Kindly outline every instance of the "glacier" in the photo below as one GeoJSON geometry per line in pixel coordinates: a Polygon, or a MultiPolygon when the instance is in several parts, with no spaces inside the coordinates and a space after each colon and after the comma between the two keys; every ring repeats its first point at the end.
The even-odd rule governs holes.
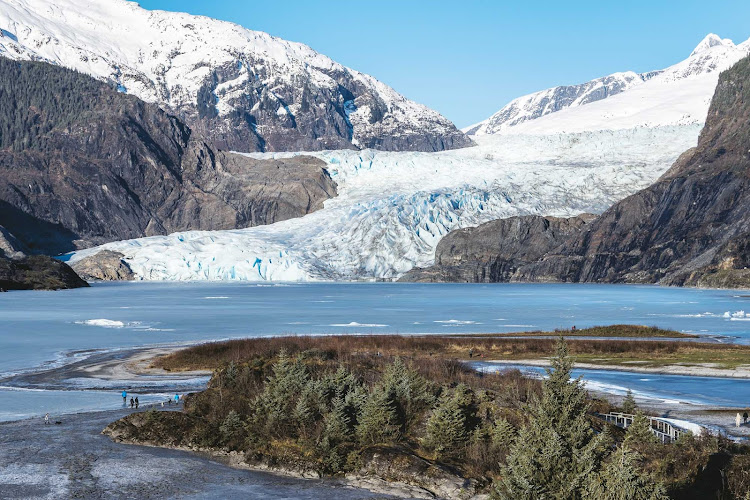
{"type": "Polygon", "coordinates": [[[256,158],[274,158],[306,154],[325,160],[330,175],[338,184],[339,196],[325,202],[323,209],[306,216],[269,225],[229,231],[193,231],[115,242],[73,253],[69,258],[71,263],[106,249],[121,252],[139,280],[210,280],[289,281],[394,279],[414,267],[432,265],[436,244],[449,231],[509,216],[531,214],[570,216],[584,212],[599,213],[615,202],[655,181],[685,149],[695,146],[702,125],[690,124],[548,135],[516,134],[479,137],[475,147],[433,153],[338,150],[311,153],[247,153],[256,158]]]}

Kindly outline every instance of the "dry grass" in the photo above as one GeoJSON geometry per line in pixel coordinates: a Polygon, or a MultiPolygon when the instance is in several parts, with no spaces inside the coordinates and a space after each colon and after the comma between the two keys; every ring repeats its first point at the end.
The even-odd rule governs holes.
{"type": "MultiPolygon", "coordinates": [[[[291,354],[309,351],[319,352],[323,356],[343,362],[362,355],[389,358],[398,356],[409,359],[425,358],[466,360],[471,359],[538,359],[552,355],[555,342],[554,338],[510,338],[506,335],[476,335],[430,336],[372,335],[363,336],[334,335],[330,336],[293,336],[244,339],[204,344],[181,350],[155,360],[154,366],[170,370],[217,369],[231,362],[239,364],[261,359],[273,359],[283,350],[291,354]]],[[[640,341],[636,340],[569,338],[570,351],[580,361],[616,364],[631,361],[659,364],[682,363],[694,364],[705,363],[721,363],[734,366],[750,362],[750,347],[742,346],[661,340],[640,341]]],[[[651,330],[656,337],[662,337],[666,331],[644,327],[618,327],[598,327],[596,336],[606,336],[601,333],[623,331],[633,336],[637,331],[643,338],[651,330]]]]}

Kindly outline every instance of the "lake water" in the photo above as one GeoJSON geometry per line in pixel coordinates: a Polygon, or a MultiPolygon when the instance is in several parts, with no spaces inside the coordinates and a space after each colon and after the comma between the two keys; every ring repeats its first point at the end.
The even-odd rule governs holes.
{"type": "MultiPolygon", "coordinates": [[[[741,379],[630,372],[618,370],[573,369],[572,377],[583,377],[587,388],[592,391],[624,396],[629,389],[637,399],[672,404],[684,403],[703,406],[745,408],[750,407],[750,380],[741,379]]],[[[519,364],[498,364],[490,362],[471,363],[476,369],[488,372],[518,369],[533,376],[546,376],[545,368],[519,364]]]]}
{"type": "MultiPolygon", "coordinates": [[[[486,285],[470,284],[331,283],[295,284],[201,283],[136,283],[96,284],[88,289],[53,292],[13,292],[0,294],[0,378],[70,362],[97,352],[160,344],[177,344],[228,338],[290,334],[369,333],[427,334],[512,332],[626,323],[648,325],[713,336],[724,342],[750,343],[750,293],[733,290],[708,290],[616,285],[511,284],[486,285]]],[[[119,403],[114,387],[111,402],[104,393],[92,396],[91,391],[69,391],[67,399],[49,391],[49,405],[54,411],[92,409],[119,403]]],[[[16,418],[28,404],[29,414],[37,414],[45,405],[44,396],[28,390],[0,391],[0,420],[11,418],[1,413],[3,406],[11,407],[16,418]]]]}

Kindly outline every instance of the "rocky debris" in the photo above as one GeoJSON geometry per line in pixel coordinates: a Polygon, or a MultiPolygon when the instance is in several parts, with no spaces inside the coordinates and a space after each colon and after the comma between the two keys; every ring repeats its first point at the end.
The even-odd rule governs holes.
{"type": "Polygon", "coordinates": [[[87,283],[83,280],[66,264],[46,256],[34,255],[14,260],[0,257],[0,290],[51,290],[87,287],[87,283]]]}
{"type": "Polygon", "coordinates": [[[476,481],[461,477],[446,467],[434,464],[404,449],[396,447],[376,446],[367,449],[362,458],[364,466],[357,472],[356,477],[361,478],[373,477],[393,483],[399,483],[418,488],[430,496],[438,498],[459,499],[478,498],[476,494],[477,486],[476,481]]]}
{"type": "Polygon", "coordinates": [[[190,434],[195,425],[195,419],[187,414],[179,411],[165,412],[146,411],[131,414],[108,425],[102,432],[117,442],[145,444],[154,446],[173,447],[179,447],[188,446],[190,441],[190,434]]]}
{"type": "Polygon", "coordinates": [[[490,282],[513,281],[517,270],[521,267],[535,261],[562,243],[570,236],[577,233],[589,222],[594,219],[595,215],[584,214],[571,218],[563,218],[536,216],[521,216],[496,220],[474,227],[453,231],[440,241],[436,249],[435,264],[427,268],[415,269],[405,274],[399,281],[434,282],[490,282]]]}
{"type": "Polygon", "coordinates": [[[384,498],[384,495],[373,495],[364,490],[348,487],[336,480],[308,481],[228,467],[213,457],[179,450],[144,446],[128,446],[114,441],[99,432],[111,421],[131,413],[130,409],[50,416],[63,424],[45,426],[40,417],[13,422],[0,422],[0,490],[4,498],[83,498],[87,500],[112,499],[201,498],[241,499],[253,498],[276,499],[302,498],[307,499],[345,499],[384,498]]]}
{"type": "Polygon", "coordinates": [[[135,276],[130,267],[124,259],[124,254],[108,250],[104,250],[73,263],[71,267],[79,276],[88,281],[92,280],[111,281],[122,281],[133,280],[135,276]]]}
{"type": "Polygon", "coordinates": [[[190,230],[233,229],[271,223],[304,215],[322,207],[323,201],[336,195],[336,185],[330,177],[322,160],[304,156],[279,160],[259,160],[216,150],[177,118],[166,113],[156,106],[119,92],[105,84],[63,68],[43,63],[20,63],[0,58],[0,84],[7,90],[1,98],[26,111],[24,120],[36,124],[26,131],[26,139],[8,143],[0,155],[0,223],[34,252],[55,254],[112,241],[190,230]],[[39,100],[51,96],[71,96],[46,105],[51,112],[39,114],[33,111],[39,100]],[[78,95],[80,88],[87,88],[86,95],[78,95]]]}
{"type": "Polygon", "coordinates": [[[8,231],[4,227],[0,226],[0,258],[4,257],[10,259],[20,259],[26,256],[28,250],[25,245],[24,245],[8,231]]]}

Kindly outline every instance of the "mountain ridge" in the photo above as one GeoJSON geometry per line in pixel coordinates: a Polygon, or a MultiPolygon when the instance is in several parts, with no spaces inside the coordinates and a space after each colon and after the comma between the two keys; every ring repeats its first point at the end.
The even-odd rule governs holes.
{"type": "MultiPolygon", "coordinates": [[[[570,122],[580,119],[574,110],[600,103],[608,99],[642,87],[651,87],[652,93],[660,91],[659,86],[669,86],[665,93],[679,92],[675,85],[684,86],[681,81],[712,75],[716,76],[698,89],[698,95],[705,94],[709,101],[715,87],[715,80],[721,70],[726,69],[739,59],[750,53],[750,39],[736,46],[730,39],[722,39],[711,32],[701,41],[686,59],[664,69],[640,73],[629,71],[615,73],[579,84],[559,86],[532,93],[516,98],[487,119],[462,130],[471,136],[504,133],[540,133],[542,128],[557,130],[574,131],[570,124],[545,118],[564,111],[571,117],[570,122]],[[652,80],[653,84],[645,85],[652,80]]],[[[686,110],[689,121],[704,121],[708,103],[705,108],[692,106],[686,110]]],[[[632,108],[645,107],[635,99],[626,105],[632,108]]],[[[626,128],[635,124],[620,127],[616,121],[608,126],[612,128],[626,128]]],[[[601,115],[612,115],[611,110],[603,110],[601,115]]],[[[641,93],[649,97],[644,89],[641,93]]]]}
{"type": "Polygon", "coordinates": [[[147,11],[135,3],[122,0],[103,1],[63,0],[8,0],[0,4],[0,54],[17,59],[41,60],[78,70],[114,84],[120,89],[175,114],[219,148],[240,151],[310,150],[356,148],[433,151],[467,146],[472,142],[448,120],[435,111],[407,99],[375,78],[343,66],[303,44],[288,41],[234,24],[205,17],[164,11],[147,11]]]}

